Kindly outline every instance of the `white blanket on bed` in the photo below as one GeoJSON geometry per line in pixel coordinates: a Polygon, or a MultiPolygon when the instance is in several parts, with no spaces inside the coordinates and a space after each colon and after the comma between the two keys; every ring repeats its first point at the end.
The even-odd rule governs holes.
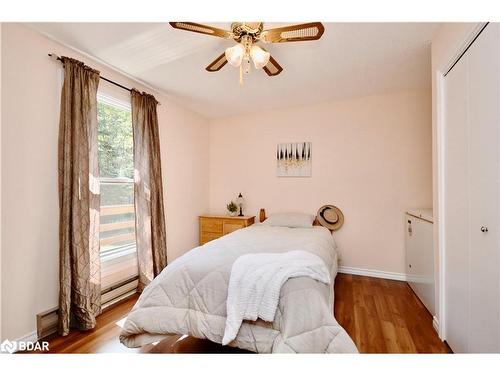
{"type": "Polygon", "coordinates": [[[257,253],[240,256],[232,266],[228,290],[227,305],[227,317],[222,345],[227,345],[236,338],[243,320],[255,321],[259,318],[267,322],[272,322],[275,316],[282,285],[289,279],[295,277],[308,277],[326,284],[330,284],[330,277],[329,272],[321,258],[309,252],[297,250],[283,253],[257,253]]]}

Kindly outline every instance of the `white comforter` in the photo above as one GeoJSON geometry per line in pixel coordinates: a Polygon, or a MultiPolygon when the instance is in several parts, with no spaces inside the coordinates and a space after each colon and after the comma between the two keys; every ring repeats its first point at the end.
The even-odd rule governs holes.
{"type": "MultiPolygon", "coordinates": [[[[227,294],[231,268],[235,260],[242,255],[252,253],[273,252],[278,253],[298,249],[311,252],[321,258],[331,273],[333,281],[337,270],[335,244],[329,231],[321,227],[299,229],[253,225],[191,250],[168,265],[143,292],[127,319],[120,336],[120,341],[131,348],[159,340],[170,334],[184,334],[221,343],[225,331],[227,294]]],[[[296,277],[288,280],[281,289],[278,307],[273,323],[244,321],[236,337],[229,345],[261,353],[279,352],[318,353],[350,353],[357,352],[355,345],[333,316],[333,285],[327,285],[308,277],[296,277]]]]}

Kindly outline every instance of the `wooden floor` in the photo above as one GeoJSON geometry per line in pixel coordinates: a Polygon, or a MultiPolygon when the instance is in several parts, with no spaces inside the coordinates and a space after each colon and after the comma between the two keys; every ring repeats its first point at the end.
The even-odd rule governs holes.
{"type": "Polygon", "coordinates": [[[348,333],[361,353],[450,353],[449,348],[438,337],[432,325],[432,316],[411,289],[406,282],[350,275],[339,274],[335,282],[335,317],[348,333]]]}
{"type": "MultiPolygon", "coordinates": [[[[432,317],[405,282],[393,281],[367,277],[339,274],[335,282],[335,316],[352,338],[361,353],[449,353],[447,346],[439,340],[432,326],[432,317]]],[[[109,353],[114,352],[167,353],[243,353],[245,351],[221,346],[210,341],[174,335],[154,345],[150,344],[139,349],[129,349],[118,342],[120,324],[134,305],[137,297],[133,297],[107,310],[98,317],[96,329],[85,332],[74,331],[65,337],[55,337],[49,340],[50,353],[109,353]]]]}

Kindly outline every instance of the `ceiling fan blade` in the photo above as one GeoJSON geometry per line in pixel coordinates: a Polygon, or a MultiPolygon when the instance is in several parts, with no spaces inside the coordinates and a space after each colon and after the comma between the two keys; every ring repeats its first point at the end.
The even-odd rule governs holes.
{"type": "Polygon", "coordinates": [[[281,73],[283,69],[271,55],[270,58],[268,62],[263,68],[264,71],[270,76],[275,76],[281,73]]]}
{"type": "Polygon", "coordinates": [[[232,33],[228,31],[207,25],[189,22],[168,22],[174,28],[192,32],[200,33],[202,34],[220,37],[225,39],[232,38],[232,33]]]}
{"type": "Polygon", "coordinates": [[[313,22],[311,23],[300,24],[265,30],[261,33],[260,38],[263,42],[273,43],[304,41],[316,40],[320,39],[324,32],[324,26],[319,22],[313,22]]]}
{"type": "Polygon", "coordinates": [[[211,64],[206,67],[206,70],[210,72],[214,72],[218,71],[228,62],[226,58],[225,53],[222,53],[221,55],[214,60],[211,64]]]}

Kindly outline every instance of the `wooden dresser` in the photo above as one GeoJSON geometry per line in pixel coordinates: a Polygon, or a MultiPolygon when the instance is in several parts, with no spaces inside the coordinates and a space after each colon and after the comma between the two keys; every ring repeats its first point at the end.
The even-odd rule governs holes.
{"type": "Polygon", "coordinates": [[[199,216],[199,237],[200,245],[215,239],[239,229],[252,225],[255,221],[255,216],[225,216],[209,215],[199,216]]]}

